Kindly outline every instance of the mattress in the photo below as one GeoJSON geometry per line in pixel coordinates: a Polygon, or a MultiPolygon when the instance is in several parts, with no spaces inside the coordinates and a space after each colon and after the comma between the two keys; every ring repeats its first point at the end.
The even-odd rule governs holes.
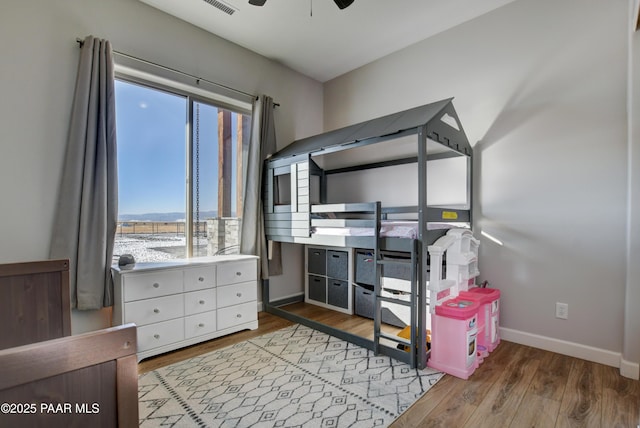
{"type": "MultiPolygon", "coordinates": [[[[385,237],[395,237],[402,238],[417,239],[419,234],[417,221],[404,221],[386,220],[381,223],[380,236],[385,237]]],[[[342,236],[374,236],[373,228],[355,227],[312,227],[312,233],[319,235],[342,236]]],[[[434,230],[449,229],[459,227],[469,227],[468,223],[438,222],[431,222],[427,223],[427,230],[434,230]]]]}

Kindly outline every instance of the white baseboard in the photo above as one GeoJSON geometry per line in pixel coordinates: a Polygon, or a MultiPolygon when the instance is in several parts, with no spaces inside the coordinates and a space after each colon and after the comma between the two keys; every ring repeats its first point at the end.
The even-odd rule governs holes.
{"type": "Polygon", "coordinates": [[[601,349],[577,343],[557,339],[520,331],[502,327],[500,329],[501,339],[512,342],[537,348],[594,362],[614,367],[619,368],[622,376],[628,377],[634,379],[638,379],[639,371],[639,365],[635,363],[624,361],[620,353],[601,349]]]}
{"type": "Polygon", "coordinates": [[[640,380],[640,364],[631,362],[623,359],[621,359],[620,366],[620,372],[622,376],[636,380],[640,380]]]}

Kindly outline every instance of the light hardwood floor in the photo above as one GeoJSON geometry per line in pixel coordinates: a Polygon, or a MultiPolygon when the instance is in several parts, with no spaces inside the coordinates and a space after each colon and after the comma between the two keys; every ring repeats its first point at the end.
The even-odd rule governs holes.
{"type": "MultiPolygon", "coordinates": [[[[390,428],[445,427],[449,428],[466,427],[603,427],[637,428],[640,424],[640,382],[621,377],[618,369],[509,342],[503,341],[467,381],[446,375],[392,424],[390,428]]],[[[259,328],[254,331],[244,331],[139,362],[139,374],[292,325],[291,321],[262,312],[259,315],[259,328]]],[[[290,307],[293,311],[352,332],[366,336],[371,329],[368,319],[346,316],[311,305],[297,304],[290,307]]]]}

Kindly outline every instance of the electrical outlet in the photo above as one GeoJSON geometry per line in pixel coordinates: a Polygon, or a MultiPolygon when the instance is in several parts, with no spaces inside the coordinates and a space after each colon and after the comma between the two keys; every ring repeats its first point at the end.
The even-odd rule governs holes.
{"type": "Polygon", "coordinates": [[[565,303],[556,302],[556,318],[563,319],[568,319],[568,305],[569,304],[565,303]]]}

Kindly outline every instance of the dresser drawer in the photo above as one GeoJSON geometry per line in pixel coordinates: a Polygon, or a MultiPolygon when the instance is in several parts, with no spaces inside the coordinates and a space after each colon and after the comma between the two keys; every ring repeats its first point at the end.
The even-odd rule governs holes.
{"type": "Polygon", "coordinates": [[[217,285],[225,285],[238,283],[242,282],[253,281],[257,280],[257,269],[256,260],[248,260],[250,261],[223,263],[217,266],[217,285]]]}
{"type": "Polygon", "coordinates": [[[184,299],[182,294],[177,295],[167,296],[125,303],[125,323],[133,322],[139,326],[154,323],[184,316],[184,299]]]}
{"type": "Polygon", "coordinates": [[[179,270],[167,270],[169,271],[129,274],[123,276],[123,288],[124,300],[126,302],[162,296],[179,293],[183,292],[183,272],[179,270]]]}
{"type": "Polygon", "coordinates": [[[187,339],[206,334],[216,332],[216,312],[214,311],[207,312],[185,317],[185,339],[187,339]]]}
{"type": "Polygon", "coordinates": [[[217,288],[217,304],[218,308],[235,305],[251,301],[257,301],[257,285],[255,281],[251,281],[217,288]]]}
{"type": "Polygon", "coordinates": [[[167,321],[138,327],[137,334],[138,352],[170,344],[184,339],[184,318],[167,321]]]}
{"type": "Polygon", "coordinates": [[[203,290],[186,293],[184,295],[184,311],[185,315],[191,315],[209,311],[216,309],[216,288],[203,290]]]}
{"type": "Polygon", "coordinates": [[[184,270],[184,291],[190,291],[199,290],[214,287],[216,286],[216,266],[203,266],[201,267],[194,267],[184,270]]]}
{"type": "Polygon", "coordinates": [[[217,310],[217,326],[219,330],[221,330],[245,323],[257,320],[257,303],[255,302],[250,302],[239,305],[222,308],[217,310]]]}

